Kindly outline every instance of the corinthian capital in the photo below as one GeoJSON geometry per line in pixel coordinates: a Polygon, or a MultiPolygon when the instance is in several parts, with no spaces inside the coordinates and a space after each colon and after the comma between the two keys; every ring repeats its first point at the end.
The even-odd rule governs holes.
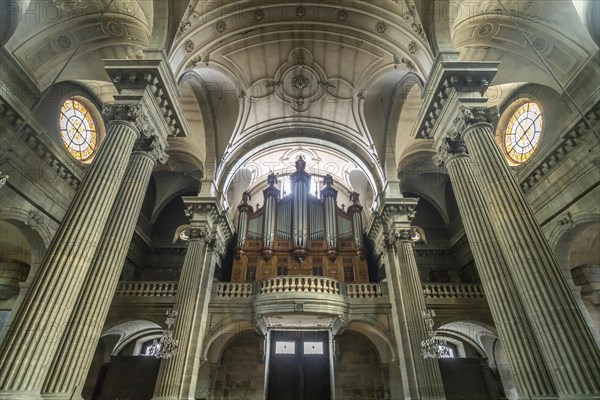
{"type": "Polygon", "coordinates": [[[108,104],[103,107],[102,113],[105,118],[110,121],[113,120],[117,120],[129,122],[135,125],[139,133],[142,138],[149,138],[153,135],[155,130],[151,125],[142,104],[108,104]]]}
{"type": "Polygon", "coordinates": [[[412,238],[415,236],[415,232],[414,228],[396,228],[387,238],[387,244],[391,246],[399,242],[412,242],[412,238]]]}
{"type": "Polygon", "coordinates": [[[455,139],[451,139],[450,137],[446,137],[438,149],[437,153],[432,157],[433,161],[436,165],[440,166],[446,163],[450,160],[456,157],[462,156],[466,156],[468,153],[466,145],[459,134],[455,139]]]}
{"type": "Polygon", "coordinates": [[[210,243],[212,240],[211,236],[209,232],[206,228],[202,227],[191,227],[189,231],[189,235],[190,241],[194,240],[196,241],[200,241],[202,240],[208,243],[210,243]]]}
{"type": "Polygon", "coordinates": [[[141,152],[146,154],[153,158],[158,164],[165,164],[170,156],[165,152],[163,144],[162,144],[155,134],[149,138],[141,138],[136,141],[133,151],[136,152],[141,152]]]}
{"type": "Polygon", "coordinates": [[[458,116],[453,121],[452,127],[448,132],[448,137],[451,139],[457,141],[466,129],[476,124],[485,123],[493,125],[498,120],[498,108],[494,106],[489,108],[485,107],[471,107],[461,106],[458,116]]]}

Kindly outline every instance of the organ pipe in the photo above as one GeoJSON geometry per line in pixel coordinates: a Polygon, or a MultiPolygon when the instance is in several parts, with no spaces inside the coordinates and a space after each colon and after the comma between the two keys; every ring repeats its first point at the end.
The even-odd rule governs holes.
{"type": "Polygon", "coordinates": [[[265,204],[263,232],[263,256],[266,261],[270,260],[273,250],[273,245],[275,234],[275,228],[277,199],[279,198],[279,191],[276,187],[277,181],[276,175],[272,172],[268,176],[267,181],[269,186],[263,192],[265,204]]]}

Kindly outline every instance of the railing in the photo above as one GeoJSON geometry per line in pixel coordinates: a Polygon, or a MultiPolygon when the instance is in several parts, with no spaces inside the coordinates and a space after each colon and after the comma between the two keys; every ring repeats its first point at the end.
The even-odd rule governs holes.
{"type": "MultiPolygon", "coordinates": [[[[213,293],[220,298],[250,298],[257,294],[296,293],[307,293],[343,295],[353,299],[364,298],[381,298],[386,296],[385,284],[374,283],[346,284],[330,278],[310,276],[281,276],[254,283],[241,283],[221,282],[217,283],[213,293]]],[[[132,281],[130,282],[121,282],[118,287],[115,296],[124,297],[174,297],[177,290],[177,282],[167,281],[132,281]]],[[[481,285],[477,284],[431,283],[425,283],[423,287],[425,299],[472,299],[485,298],[481,285]]]]}
{"type": "Polygon", "coordinates": [[[346,284],[346,293],[348,297],[353,298],[368,298],[383,297],[384,295],[383,284],[376,284],[371,283],[367,284],[346,284]]]}
{"type": "Polygon", "coordinates": [[[174,297],[176,293],[178,283],[171,281],[131,281],[129,282],[120,282],[116,291],[115,296],[138,297],[174,297]]]}
{"type": "Polygon", "coordinates": [[[254,293],[254,285],[251,283],[232,283],[222,282],[217,284],[216,294],[218,297],[235,298],[239,298],[252,297],[254,293]]]}
{"type": "Polygon", "coordinates": [[[342,283],[336,280],[322,277],[306,276],[282,276],[278,277],[272,278],[259,282],[259,294],[291,292],[307,292],[340,295],[341,293],[341,287],[342,283]]]}
{"type": "Polygon", "coordinates": [[[444,283],[428,283],[423,285],[423,287],[425,298],[439,299],[464,298],[485,298],[484,294],[480,284],[466,284],[444,283]]]}

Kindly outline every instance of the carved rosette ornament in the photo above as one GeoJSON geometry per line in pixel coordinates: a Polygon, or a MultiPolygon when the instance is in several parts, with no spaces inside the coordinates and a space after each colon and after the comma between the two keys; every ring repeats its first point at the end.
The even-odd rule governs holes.
{"type": "Polygon", "coordinates": [[[145,154],[149,156],[154,159],[157,163],[162,165],[166,163],[169,157],[167,153],[165,152],[163,144],[159,140],[157,136],[152,136],[149,138],[144,138],[138,139],[134,145],[133,152],[140,152],[145,154]]]}
{"type": "Polygon", "coordinates": [[[145,112],[144,107],[140,104],[109,104],[103,106],[102,113],[103,117],[108,121],[123,121],[128,122],[134,125],[142,138],[149,138],[154,135],[155,129],[150,124],[149,119],[145,112]]]}

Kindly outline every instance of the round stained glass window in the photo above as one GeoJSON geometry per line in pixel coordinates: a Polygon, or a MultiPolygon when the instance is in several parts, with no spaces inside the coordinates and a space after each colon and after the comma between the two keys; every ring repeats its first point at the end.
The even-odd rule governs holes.
{"type": "Polygon", "coordinates": [[[85,161],[91,158],[94,153],[97,143],[97,133],[94,121],[89,111],[83,104],[78,101],[73,99],[68,99],[63,105],[61,109],[59,123],[62,140],[70,154],[77,160],[85,161]]]}
{"type": "Polygon", "coordinates": [[[507,155],[512,162],[518,164],[525,162],[533,155],[538,146],[543,126],[542,114],[538,104],[530,102],[519,107],[510,118],[504,137],[504,147],[507,155]]]}

